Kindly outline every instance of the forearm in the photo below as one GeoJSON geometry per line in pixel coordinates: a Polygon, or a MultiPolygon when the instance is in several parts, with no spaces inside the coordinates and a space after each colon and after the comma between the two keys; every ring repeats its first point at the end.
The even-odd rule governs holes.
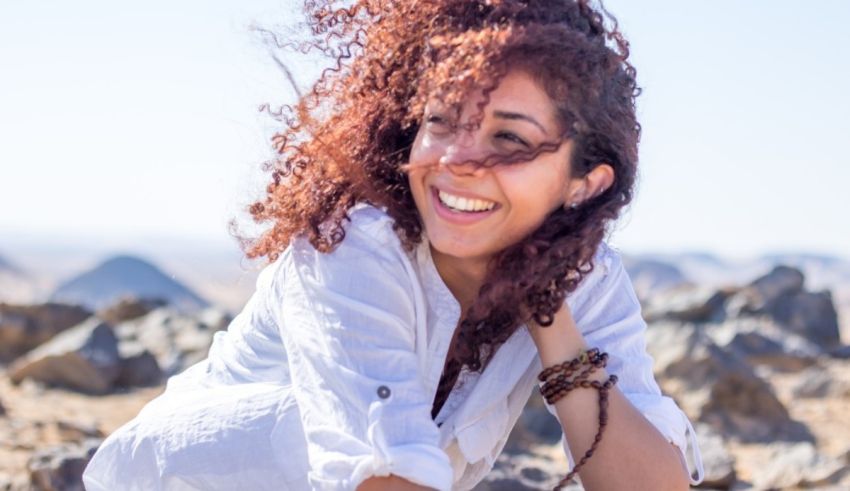
{"type": "MultiPolygon", "coordinates": [[[[584,487],[589,490],[683,490],[689,487],[688,476],[679,452],[625,397],[615,384],[608,392],[607,422],[602,438],[593,454],[579,471],[584,487]]],[[[598,429],[599,406],[598,391],[590,388],[578,388],[556,401],[554,406],[562,425],[565,437],[574,460],[577,464],[592,444],[598,429]]],[[[533,335],[544,368],[572,359],[589,347],[576,327],[570,315],[560,313],[551,327],[533,329],[533,335]]],[[[590,374],[589,380],[606,381],[610,373],[601,368],[590,374]]]]}
{"type": "Polygon", "coordinates": [[[366,479],[358,486],[357,491],[432,491],[433,488],[422,486],[395,475],[389,475],[391,476],[381,477],[374,476],[366,479]]]}

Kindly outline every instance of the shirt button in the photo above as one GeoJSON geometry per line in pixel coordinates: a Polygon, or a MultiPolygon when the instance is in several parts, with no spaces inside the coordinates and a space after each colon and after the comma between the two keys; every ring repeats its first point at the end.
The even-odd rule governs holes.
{"type": "Polygon", "coordinates": [[[385,399],[389,397],[391,392],[389,388],[385,385],[381,385],[377,390],[377,394],[380,398],[385,399]]]}

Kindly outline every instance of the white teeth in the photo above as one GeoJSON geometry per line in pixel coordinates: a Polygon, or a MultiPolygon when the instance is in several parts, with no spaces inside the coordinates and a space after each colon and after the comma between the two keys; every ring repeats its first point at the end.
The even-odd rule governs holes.
{"type": "Polygon", "coordinates": [[[439,191],[438,194],[440,200],[447,206],[453,209],[461,211],[486,211],[495,207],[496,203],[477,199],[470,199],[449,194],[443,191],[439,191]]]}

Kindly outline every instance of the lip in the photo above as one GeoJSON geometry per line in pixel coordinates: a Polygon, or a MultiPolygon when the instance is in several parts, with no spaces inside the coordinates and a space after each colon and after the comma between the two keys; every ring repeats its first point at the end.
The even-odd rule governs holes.
{"type": "MultiPolygon", "coordinates": [[[[467,225],[479,222],[490,216],[498,210],[501,206],[498,202],[493,209],[486,211],[472,213],[455,211],[443,205],[438,196],[439,189],[431,186],[431,195],[433,206],[437,215],[447,222],[460,225],[467,225]]],[[[445,192],[459,196],[474,199],[483,199],[467,193],[457,193],[443,189],[445,192]]]]}

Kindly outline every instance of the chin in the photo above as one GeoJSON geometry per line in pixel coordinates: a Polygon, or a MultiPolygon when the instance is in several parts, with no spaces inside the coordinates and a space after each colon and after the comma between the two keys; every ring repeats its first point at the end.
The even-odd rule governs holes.
{"type": "Polygon", "coordinates": [[[468,259],[472,260],[488,258],[494,255],[494,253],[480,244],[469,244],[459,243],[450,239],[443,239],[438,236],[433,239],[429,238],[431,246],[441,254],[454,257],[460,259],[468,259]]]}

